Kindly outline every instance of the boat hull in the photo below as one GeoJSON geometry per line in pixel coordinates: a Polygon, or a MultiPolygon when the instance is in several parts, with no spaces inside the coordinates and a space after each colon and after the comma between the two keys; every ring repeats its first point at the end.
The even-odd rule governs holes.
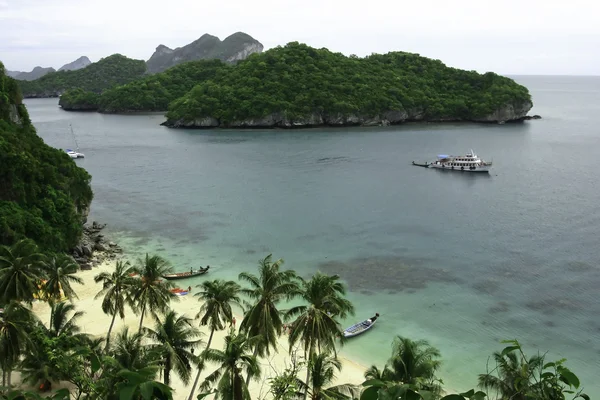
{"type": "Polygon", "coordinates": [[[485,166],[479,166],[474,169],[467,168],[463,167],[453,167],[435,164],[431,164],[430,163],[429,168],[441,170],[457,172],[472,173],[489,173],[491,169],[491,167],[485,166]]]}
{"type": "Polygon", "coordinates": [[[193,277],[202,275],[208,272],[208,269],[204,270],[196,271],[192,273],[186,273],[174,274],[164,275],[161,277],[167,280],[172,280],[185,279],[193,277]]]}
{"type": "Polygon", "coordinates": [[[366,320],[354,325],[344,330],[343,335],[345,338],[349,338],[357,336],[362,334],[369,330],[374,326],[377,321],[378,320],[376,320],[369,325],[366,325],[366,320]]]}

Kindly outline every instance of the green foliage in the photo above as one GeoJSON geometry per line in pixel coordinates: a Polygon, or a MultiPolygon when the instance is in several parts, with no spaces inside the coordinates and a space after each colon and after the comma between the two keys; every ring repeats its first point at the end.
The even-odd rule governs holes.
{"type": "Polygon", "coordinates": [[[528,90],[510,79],[491,73],[482,74],[447,67],[440,61],[405,52],[392,52],[384,55],[374,54],[365,58],[349,57],[323,49],[316,49],[293,41],[284,47],[278,47],[259,54],[255,54],[194,87],[191,91],[171,104],[167,116],[172,121],[191,121],[198,118],[213,117],[225,126],[232,122],[264,117],[274,114],[293,122],[317,114],[326,121],[343,116],[358,115],[370,118],[392,111],[407,112],[411,115],[421,115],[426,119],[473,119],[487,115],[504,105],[521,105],[531,100],[528,90]]]}
{"type": "Polygon", "coordinates": [[[0,244],[11,244],[25,237],[33,239],[43,250],[66,251],[77,243],[82,231],[82,222],[80,211],[89,207],[93,196],[90,184],[91,177],[85,170],[77,166],[70,157],[63,152],[46,145],[36,133],[30,121],[24,105],[21,104],[21,95],[15,80],[4,75],[0,75],[0,244]],[[20,123],[15,123],[13,119],[15,115],[20,119],[20,123]]]}
{"type": "MultiPolygon", "coordinates": [[[[121,86],[117,86],[107,90],[97,99],[97,106],[101,112],[115,113],[145,111],[166,111],[172,101],[184,95],[199,82],[212,79],[219,73],[228,68],[227,64],[217,60],[203,60],[184,63],[171,68],[162,73],[154,74],[121,86]]],[[[70,102],[75,106],[85,105],[88,99],[82,96],[70,102]]]]}
{"type": "Polygon", "coordinates": [[[131,59],[119,54],[114,54],[88,66],[82,69],[71,71],[61,71],[49,73],[38,79],[31,81],[20,81],[19,84],[25,97],[48,97],[55,96],[69,89],[81,88],[85,91],[90,91],[98,93],[115,85],[120,85],[125,84],[143,76],[146,71],[146,65],[144,61],[131,59]]]}
{"type": "Polygon", "coordinates": [[[59,101],[59,105],[65,110],[96,110],[98,106],[100,95],[96,93],[91,91],[87,91],[80,88],[70,89],[66,91],[61,96],[59,101]]]}

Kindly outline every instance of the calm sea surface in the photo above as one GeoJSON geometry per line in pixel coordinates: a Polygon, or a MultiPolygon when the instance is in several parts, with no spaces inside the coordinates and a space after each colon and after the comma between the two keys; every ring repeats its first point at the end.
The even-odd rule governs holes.
{"type": "Polygon", "coordinates": [[[134,258],[149,250],[165,256],[180,270],[211,264],[210,278],[235,278],[241,270],[254,271],[258,259],[272,252],[304,276],[319,270],[344,277],[358,313],[347,325],[378,312],[382,315],[373,331],[349,342],[342,352],[364,364],[383,364],[389,355],[392,338],[396,335],[428,340],[442,351],[444,362],[442,376],[447,386],[463,390],[475,387],[477,374],[485,372],[488,355],[502,348],[499,340],[518,338],[530,353],[550,350],[549,357],[568,359],[568,364],[580,377],[590,395],[600,396],[600,301],[597,296],[600,285],[600,185],[597,166],[600,148],[600,77],[515,77],[530,89],[536,107],[531,111],[544,119],[520,124],[492,125],[460,124],[410,124],[387,128],[320,129],[291,131],[198,131],[170,130],[160,126],[162,115],[123,116],[63,112],[55,99],[27,100],[27,106],[38,132],[48,144],[60,148],[75,147],[68,125],[72,124],[85,159],[75,161],[92,174],[95,196],[91,218],[105,223],[134,258]],[[430,160],[440,153],[463,154],[471,148],[496,167],[489,176],[452,173],[413,167],[411,161],[430,160]]]}

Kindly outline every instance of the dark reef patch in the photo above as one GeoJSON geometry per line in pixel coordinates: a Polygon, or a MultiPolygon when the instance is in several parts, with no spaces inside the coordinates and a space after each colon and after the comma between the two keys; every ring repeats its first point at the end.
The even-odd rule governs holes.
{"type": "Polygon", "coordinates": [[[318,264],[319,270],[328,274],[338,274],[346,281],[350,289],[354,291],[369,290],[387,291],[392,294],[404,291],[423,289],[430,283],[436,282],[451,283],[460,283],[460,279],[447,270],[434,268],[423,265],[421,260],[413,260],[397,257],[376,256],[356,258],[348,261],[329,261],[318,264]]]}

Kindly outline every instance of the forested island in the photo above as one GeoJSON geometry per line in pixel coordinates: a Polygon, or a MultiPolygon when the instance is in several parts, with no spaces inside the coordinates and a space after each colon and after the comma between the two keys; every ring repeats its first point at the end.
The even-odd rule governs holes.
{"type": "Polygon", "coordinates": [[[90,185],[91,177],[85,170],[77,166],[66,153],[46,145],[38,135],[31,123],[16,80],[6,76],[4,66],[0,64],[0,244],[10,244],[25,237],[35,240],[42,249],[52,251],[69,251],[78,241],[82,232],[82,220],[87,214],[92,198],[92,191],[90,185]]]}
{"type": "Polygon", "coordinates": [[[189,128],[266,128],[270,127],[291,128],[319,126],[380,125],[398,124],[407,121],[456,121],[503,122],[523,119],[532,106],[531,97],[527,89],[508,78],[489,72],[484,74],[447,67],[442,62],[411,53],[393,52],[386,54],[375,54],[362,58],[335,53],[325,49],[317,49],[293,41],[283,47],[278,47],[259,54],[254,54],[232,66],[217,60],[188,62],[161,73],[106,90],[100,95],[83,91],[66,92],[61,103],[66,110],[95,109],[101,112],[122,113],[141,111],[168,111],[165,126],[189,128]]]}
{"type": "Polygon", "coordinates": [[[146,72],[146,63],[142,60],[137,60],[131,59],[119,54],[114,54],[89,65],[85,68],[76,70],[67,70],[55,72],[51,72],[38,79],[31,81],[19,81],[19,85],[25,98],[52,97],[57,97],[69,89],[80,89],[97,93],[116,85],[121,85],[142,77],[146,72]]]}

